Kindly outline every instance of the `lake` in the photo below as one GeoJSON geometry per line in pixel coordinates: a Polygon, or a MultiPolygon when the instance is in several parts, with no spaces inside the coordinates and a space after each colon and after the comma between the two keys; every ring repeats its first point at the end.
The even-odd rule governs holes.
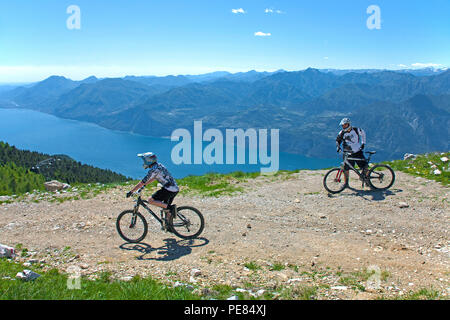
{"type": "MultiPolygon", "coordinates": [[[[20,149],[35,151],[50,154],[65,154],[82,163],[117,172],[138,179],[143,177],[147,171],[142,168],[142,161],[136,154],[151,151],[157,154],[159,161],[163,163],[176,178],[180,178],[190,175],[199,175],[211,172],[226,173],[236,171],[252,172],[259,171],[262,165],[260,164],[255,165],[245,164],[240,165],[196,164],[187,165],[183,164],[177,165],[172,162],[171,153],[173,148],[178,142],[163,138],[145,136],[137,134],[106,129],[91,123],[58,118],[51,115],[30,110],[20,109],[0,109],[0,140],[15,146],[20,149]]],[[[340,163],[340,159],[323,159],[311,158],[300,155],[279,152],[279,169],[283,170],[306,169],[317,169],[334,166],[340,163]]]]}

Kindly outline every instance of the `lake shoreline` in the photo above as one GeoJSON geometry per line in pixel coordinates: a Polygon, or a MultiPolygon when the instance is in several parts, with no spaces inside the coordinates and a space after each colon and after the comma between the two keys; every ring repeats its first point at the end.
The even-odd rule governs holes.
{"type": "MultiPolygon", "coordinates": [[[[255,172],[260,170],[261,165],[239,164],[229,165],[214,164],[210,165],[204,164],[178,165],[174,164],[171,158],[171,150],[177,142],[167,138],[146,136],[135,133],[108,129],[91,122],[60,118],[53,115],[28,109],[8,108],[0,108],[0,139],[21,149],[51,154],[65,154],[80,162],[104,169],[108,169],[136,179],[142,178],[147,172],[142,169],[141,161],[136,155],[143,152],[152,151],[158,154],[160,162],[164,164],[176,178],[181,178],[191,175],[201,175],[212,172],[221,173],[229,173],[238,171],[247,172],[255,172]]],[[[340,159],[324,159],[312,158],[302,155],[280,152],[279,170],[318,169],[334,166],[340,164],[340,159]]]]}

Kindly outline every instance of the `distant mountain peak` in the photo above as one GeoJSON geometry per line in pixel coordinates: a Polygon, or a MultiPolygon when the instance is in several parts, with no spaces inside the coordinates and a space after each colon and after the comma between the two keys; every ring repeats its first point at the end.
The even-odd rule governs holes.
{"type": "Polygon", "coordinates": [[[73,81],[63,76],[53,75],[49,77],[43,80],[42,82],[46,82],[61,81],[73,81]]]}
{"type": "Polygon", "coordinates": [[[88,83],[95,82],[99,80],[97,77],[92,75],[92,76],[89,77],[81,81],[84,83],[88,83]]]}
{"type": "Polygon", "coordinates": [[[305,70],[303,71],[306,73],[316,74],[321,73],[318,69],[310,67],[305,70]]]}

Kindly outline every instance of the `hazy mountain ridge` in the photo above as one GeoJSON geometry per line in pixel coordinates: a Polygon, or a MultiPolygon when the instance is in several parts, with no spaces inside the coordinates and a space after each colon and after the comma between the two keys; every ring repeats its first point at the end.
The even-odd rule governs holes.
{"type": "Polygon", "coordinates": [[[334,151],[334,138],[339,130],[338,123],[343,116],[351,116],[356,126],[364,127],[368,136],[368,148],[377,148],[384,157],[398,157],[407,152],[424,152],[438,150],[448,150],[450,119],[450,70],[432,73],[428,76],[416,76],[410,73],[389,71],[358,72],[352,71],[339,74],[310,68],[303,71],[288,72],[284,71],[259,73],[255,71],[234,74],[219,72],[196,76],[138,77],[129,76],[115,79],[99,79],[91,77],[82,81],[76,81],[54,76],[30,87],[20,87],[0,94],[0,106],[28,108],[53,114],[65,118],[94,122],[107,128],[157,136],[168,136],[176,128],[192,128],[194,120],[203,120],[204,128],[280,128],[280,149],[284,151],[319,157],[332,156],[334,151]]]}

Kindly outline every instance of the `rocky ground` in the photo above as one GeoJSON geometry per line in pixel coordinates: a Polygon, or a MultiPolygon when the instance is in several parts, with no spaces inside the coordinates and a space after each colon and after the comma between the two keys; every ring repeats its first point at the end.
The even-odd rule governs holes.
{"type": "Polygon", "coordinates": [[[307,288],[315,288],[313,294],[315,299],[368,299],[401,297],[424,288],[446,298],[450,295],[449,258],[449,189],[436,182],[398,172],[394,186],[388,191],[363,190],[355,178],[350,188],[337,195],[328,195],[321,184],[325,171],[302,171],[288,176],[272,177],[259,177],[243,183],[245,192],[227,196],[207,198],[190,194],[177,196],[177,205],[193,205],[205,215],[206,227],[200,238],[193,240],[182,240],[169,233],[162,232],[149,215],[149,233],[142,244],[126,244],[118,235],[115,228],[116,217],[123,210],[132,208],[133,202],[124,197],[129,188],[125,186],[109,189],[90,199],[71,200],[62,202],[32,201],[32,197],[0,205],[0,243],[28,250],[20,259],[24,262],[42,262],[47,268],[56,267],[64,271],[79,270],[81,274],[93,277],[103,271],[111,271],[114,277],[126,280],[135,275],[149,276],[178,285],[189,285],[204,293],[216,285],[227,285],[256,296],[266,292],[299,292],[307,288]]]}

